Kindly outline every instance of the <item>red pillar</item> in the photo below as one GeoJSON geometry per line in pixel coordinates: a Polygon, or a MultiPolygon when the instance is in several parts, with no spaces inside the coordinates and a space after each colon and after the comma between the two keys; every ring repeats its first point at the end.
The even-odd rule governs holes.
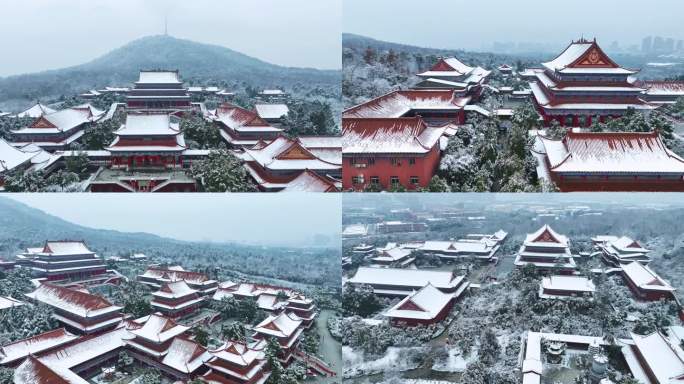
{"type": "Polygon", "coordinates": [[[559,115],[558,120],[561,126],[565,126],[565,116],[560,116],[559,115]]]}
{"type": "Polygon", "coordinates": [[[601,123],[605,123],[606,117],[605,115],[600,115],[599,118],[599,122],[601,123]]]}
{"type": "Polygon", "coordinates": [[[586,119],[586,127],[590,127],[592,123],[592,116],[590,115],[588,115],[586,119]]]}
{"type": "Polygon", "coordinates": [[[573,115],[572,118],[572,125],[573,127],[577,127],[579,124],[579,119],[578,115],[573,115]]]}

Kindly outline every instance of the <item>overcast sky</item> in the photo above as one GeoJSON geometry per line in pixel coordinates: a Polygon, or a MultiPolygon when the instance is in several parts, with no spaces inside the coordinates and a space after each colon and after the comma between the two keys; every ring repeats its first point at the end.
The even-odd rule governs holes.
{"type": "Polygon", "coordinates": [[[553,43],[563,47],[571,40],[581,36],[598,39],[606,45],[615,40],[624,46],[640,42],[644,36],[653,35],[683,39],[682,16],[684,12],[684,0],[660,0],[654,1],[632,0],[563,0],[559,1],[539,0],[506,1],[500,0],[372,0],[344,0],[344,32],[356,33],[383,40],[427,47],[477,49],[494,41],[519,41],[553,43]]]}
{"type": "Polygon", "coordinates": [[[333,241],[327,245],[336,246],[341,233],[341,199],[339,194],[201,194],[7,194],[3,195],[73,223],[93,228],[117,230],[127,232],[145,232],[182,240],[199,241],[233,242],[268,245],[312,245],[313,237],[318,234],[327,236],[333,241]]]}
{"type": "Polygon", "coordinates": [[[32,72],[80,64],[95,58],[140,37],[164,33],[164,16],[168,16],[169,34],[175,37],[224,46],[254,57],[279,65],[328,69],[341,68],[340,50],[342,0],[231,0],[227,1],[209,0],[3,0],[0,15],[0,39],[3,54],[0,63],[0,76],[32,72]]]}

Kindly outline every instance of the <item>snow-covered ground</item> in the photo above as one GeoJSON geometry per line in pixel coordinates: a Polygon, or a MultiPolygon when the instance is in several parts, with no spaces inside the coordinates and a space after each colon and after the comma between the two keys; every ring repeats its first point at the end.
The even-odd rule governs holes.
{"type": "Polygon", "coordinates": [[[447,372],[461,372],[465,370],[467,365],[468,364],[477,360],[477,351],[473,351],[468,357],[464,357],[461,352],[458,348],[450,348],[448,350],[446,359],[437,359],[431,368],[436,371],[447,372]]]}
{"type": "Polygon", "coordinates": [[[405,348],[393,347],[389,347],[383,356],[374,360],[365,360],[364,353],[354,350],[348,346],[342,346],[342,354],[344,365],[344,377],[348,378],[361,375],[366,375],[385,372],[399,372],[417,368],[420,362],[416,357],[425,353],[427,349],[423,347],[411,347],[405,348]]]}

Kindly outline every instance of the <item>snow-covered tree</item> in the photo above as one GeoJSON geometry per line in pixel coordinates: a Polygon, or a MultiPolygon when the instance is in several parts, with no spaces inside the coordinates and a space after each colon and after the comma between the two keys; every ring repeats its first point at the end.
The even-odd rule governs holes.
{"type": "Polygon", "coordinates": [[[247,173],[240,160],[231,153],[225,150],[216,150],[210,152],[208,157],[204,160],[198,161],[193,164],[190,172],[193,177],[201,183],[202,190],[209,192],[251,192],[257,190],[248,178],[247,173]]]}

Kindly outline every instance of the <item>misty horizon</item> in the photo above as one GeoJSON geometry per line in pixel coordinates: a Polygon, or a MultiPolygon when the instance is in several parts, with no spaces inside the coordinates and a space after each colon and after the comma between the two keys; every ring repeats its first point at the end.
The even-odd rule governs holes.
{"type": "Polygon", "coordinates": [[[601,2],[579,0],[561,11],[542,0],[527,0],[524,5],[517,3],[503,3],[490,0],[479,2],[477,6],[463,0],[430,0],[421,3],[421,12],[410,6],[397,6],[398,1],[380,0],[369,3],[362,0],[345,0],[342,32],[361,35],[384,41],[437,49],[483,51],[491,51],[494,43],[535,43],[557,52],[578,38],[596,39],[601,46],[609,47],[616,42],[623,48],[634,46],[641,47],[642,39],[652,35],[683,41],[684,35],[678,15],[684,10],[684,3],[673,0],[658,1],[658,7],[644,7],[642,2],[609,0],[601,2]],[[440,14],[451,14],[460,16],[457,23],[434,22],[434,9],[439,9],[440,14]],[[473,14],[485,15],[486,10],[486,18],[468,16],[473,14]],[[421,28],[406,28],[405,25],[415,25],[421,28]],[[620,19],[615,19],[616,12],[620,13],[620,19]],[[386,12],[391,6],[393,12],[386,12]]]}
{"type": "Polygon", "coordinates": [[[111,230],[128,233],[144,233],[182,241],[195,242],[230,243],[250,245],[298,247],[336,247],[339,243],[341,228],[341,204],[338,196],[321,194],[314,199],[305,194],[289,194],[286,207],[277,195],[259,196],[248,194],[200,194],[190,200],[179,194],[159,195],[119,195],[113,196],[106,194],[52,194],[8,194],[2,195],[9,199],[71,223],[92,229],[111,230]],[[328,242],[319,243],[322,238],[328,242]]]}
{"type": "Polygon", "coordinates": [[[85,0],[47,0],[42,2],[10,0],[3,4],[3,22],[0,26],[0,35],[13,38],[4,40],[4,51],[8,53],[0,64],[0,77],[5,77],[70,67],[86,63],[139,38],[165,34],[165,21],[169,36],[227,48],[272,64],[290,67],[340,70],[341,66],[341,0],[310,2],[306,0],[292,0],[286,4],[276,0],[234,0],[230,2],[215,2],[208,0],[198,0],[190,3],[179,0],[151,0],[142,2],[131,0],[90,2],[85,0]],[[29,20],[32,28],[24,28],[29,20]]]}

